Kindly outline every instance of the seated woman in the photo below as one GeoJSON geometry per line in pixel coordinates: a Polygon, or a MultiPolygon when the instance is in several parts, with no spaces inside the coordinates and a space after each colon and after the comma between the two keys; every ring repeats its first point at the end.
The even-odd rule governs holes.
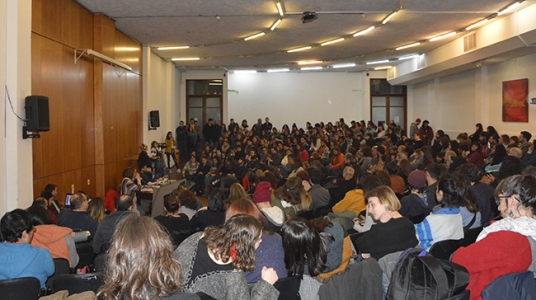
{"type": "Polygon", "coordinates": [[[34,234],[34,229],[30,214],[22,209],[16,209],[5,214],[0,221],[0,227],[3,241],[0,245],[0,280],[12,279],[26,277],[33,277],[38,278],[41,284],[41,288],[45,288],[45,284],[48,277],[54,274],[55,268],[52,257],[48,250],[30,245],[34,234]]]}
{"type": "Polygon", "coordinates": [[[301,179],[296,177],[293,177],[288,179],[284,185],[277,189],[272,193],[272,198],[271,202],[272,206],[276,206],[282,209],[287,215],[291,217],[295,216],[299,212],[309,211],[311,204],[312,200],[310,195],[305,191],[301,179]]]}
{"type": "Polygon", "coordinates": [[[180,299],[189,300],[199,299],[198,295],[179,293],[181,280],[180,265],[174,258],[172,245],[168,236],[153,219],[134,215],[129,215],[120,221],[117,226],[107,258],[104,284],[98,292],[98,299],[141,299],[145,300],[162,299],[176,300],[180,299]]]}
{"type": "Polygon", "coordinates": [[[424,250],[429,250],[432,245],[437,242],[450,239],[458,240],[464,238],[463,223],[460,211],[460,205],[465,202],[465,183],[454,176],[447,174],[440,178],[437,187],[436,198],[441,208],[427,216],[423,222],[415,225],[416,232],[421,246],[424,250]]]}
{"type": "Polygon", "coordinates": [[[58,226],[54,225],[46,209],[35,206],[30,206],[27,210],[32,219],[32,223],[35,229],[31,245],[48,249],[53,259],[54,258],[63,258],[69,261],[69,265],[71,268],[76,267],[79,261],[79,257],[76,248],[74,238],[74,233],[71,228],[58,226]]]}
{"type": "Polygon", "coordinates": [[[265,230],[280,233],[282,227],[284,223],[287,219],[286,215],[281,208],[271,205],[271,192],[270,188],[271,186],[270,182],[264,180],[268,179],[264,178],[260,178],[261,181],[258,183],[253,196],[253,200],[262,214],[263,214],[266,220],[265,226],[265,230]]]}
{"type": "Polygon", "coordinates": [[[217,226],[222,225],[225,221],[225,215],[224,194],[221,189],[213,189],[209,197],[209,201],[206,209],[202,208],[193,216],[190,222],[191,229],[195,232],[204,231],[207,226],[217,226]]]}
{"type": "Polygon", "coordinates": [[[400,208],[400,203],[392,189],[386,186],[381,186],[374,189],[367,194],[368,202],[368,212],[377,223],[371,227],[369,231],[357,239],[355,243],[363,258],[367,258],[372,257],[378,260],[385,255],[416,246],[419,242],[416,237],[415,230],[413,223],[401,215],[398,211],[400,208]]]}
{"type": "Polygon", "coordinates": [[[197,199],[195,195],[192,191],[184,189],[178,194],[178,198],[180,202],[180,206],[179,211],[180,214],[185,214],[188,218],[190,221],[197,211],[198,207],[197,203],[197,199]]]}
{"type": "MultiPolygon", "coordinates": [[[[273,268],[276,272],[279,278],[287,278],[287,273],[285,265],[285,255],[282,244],[282,239],[279,234],[263,230],[260,244],[255,253],[256,261],[255,268],[251,271],[246,272],[246,276],[248,283],[254,283],[261,280],[261,272],[264,267],[273,268]]],[[[226,222],[233,216],[239,214],[245,214],[253,216],[263,224],[267,223],[266,219],[252,201],[247,198],[233,200],[226,211],[226,222]]],[[[260,182],[263,183],[270,184],[267,182],[260,182]]]]}
{"type": "Polygon", "coordinates": [[[174,255],[181,265],[182,284],[181,289],[188,292],[202,292],[216,299],[240,300],[245,299],[277,299],[279,292],[272,286],[278,279],[276,271],[271,268],[263,267],[261,274],[262,279],[255,284],[250,293],[244,271],[252,271],[255,266],[255,249],[261,244],[262,230],[262,223],[250,215],[234,215],[223,226],[213,227],[208,227],[204,233],[199,232],[189,237],[175,250],[174,255]]]}
{"type": "Polygon", "coordinates": [[[514,175],[505,179],[500,183],[495,192],[500,211],[503,219],[495,222],[482,230],[475,243],[461,248],[455,252],[452,261],[462,265],[469,271],[470,282],[467,288],[471,293],[471,299],[480,299],[481,291],[495,279],[503,275],[516,272],[523,272],[529,270],[536,274],[536,260],[533,256],[536,236],[536,221],[533,214],[536,209],[536,178],[529,176],[514,175]]]}
{"type": "Polygon", "coordinates": [[[162,215],[155,217],[155,220],[162,225],[165,229],[170,237],[175,248],[185,239],[192,233],[190,226],[190,222],[187,215],[179,213],[180,202],[177,196],[171,195],[164,197],[164,207],[165,215],[166,216],[162,215]]]}

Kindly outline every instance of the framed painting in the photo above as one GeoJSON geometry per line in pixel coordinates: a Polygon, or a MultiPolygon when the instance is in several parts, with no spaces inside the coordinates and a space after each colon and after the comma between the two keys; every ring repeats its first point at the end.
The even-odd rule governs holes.
{"type": "Polygon", "coordinates": [[[507,81],[503,81],[503,95],[502,118],[503,122],[528,122],[528,104],[527,100],[528,94],[528,79],[522,79],[507,81]]]}

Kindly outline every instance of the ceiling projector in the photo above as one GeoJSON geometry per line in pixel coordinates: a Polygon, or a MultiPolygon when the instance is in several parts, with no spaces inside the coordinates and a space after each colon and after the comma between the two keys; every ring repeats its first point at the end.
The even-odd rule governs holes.
{"type": "Polygon", "coordinates": [[[302,23],[308,23],[313,21],[317,19],[318,17],[315,12],[304,12],[301,19],[302,21],[302,23]]]}

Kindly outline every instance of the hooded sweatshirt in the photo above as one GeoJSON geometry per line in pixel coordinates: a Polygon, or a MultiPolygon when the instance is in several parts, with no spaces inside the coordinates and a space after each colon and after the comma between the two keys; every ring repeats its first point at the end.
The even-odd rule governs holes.
{"type": "Polygon", "coordinates": [[[266,227],[267,230],[275,232],[280,232],[280,230],[284,223],[287,219],[286,215],[281,208],[280,208],[276,206],[272,206],[274,207],[260,209],[262,210],[261,211],[267,219],[268,223],[266,227]]]}
{"type": "MultiPolygon", "coordinates": [[[[78,262],[78,256],[76,252],[76,248],[74,248],[74,254],[71,258],[71,251],[67,242],[67,239],[73,239],[71,235],[73,231],[70,228],[53,225],[37,225],[34,235],[30,245],[48,249],[53,259],[54,258],[63,258],[68,260],[70,267],[76,266],[78,262]]],[[[74,239],[72,242],[72,246],[74,246],[74,239]]]]}
{"type": "Polygon", "coordinates": [[[19,244],[4,242],[0,244],[0,280],[12,279],[26,277],[33,277],[38,278],[41,284],[41,288],[45,288],[45,284],[48,277],[54,274],[55,268],[53,260],[48,250],[43,248],[33,246],[26,243],[19,244]]]}

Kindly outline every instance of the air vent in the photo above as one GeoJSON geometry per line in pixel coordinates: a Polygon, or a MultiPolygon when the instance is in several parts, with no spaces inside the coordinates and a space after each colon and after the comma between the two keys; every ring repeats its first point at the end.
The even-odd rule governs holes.
{"type": "Polygon", "coordinates": [[[473,33],[464,37],[464,52],[466,52],[476,49],[476,33],[473,33]]]}

